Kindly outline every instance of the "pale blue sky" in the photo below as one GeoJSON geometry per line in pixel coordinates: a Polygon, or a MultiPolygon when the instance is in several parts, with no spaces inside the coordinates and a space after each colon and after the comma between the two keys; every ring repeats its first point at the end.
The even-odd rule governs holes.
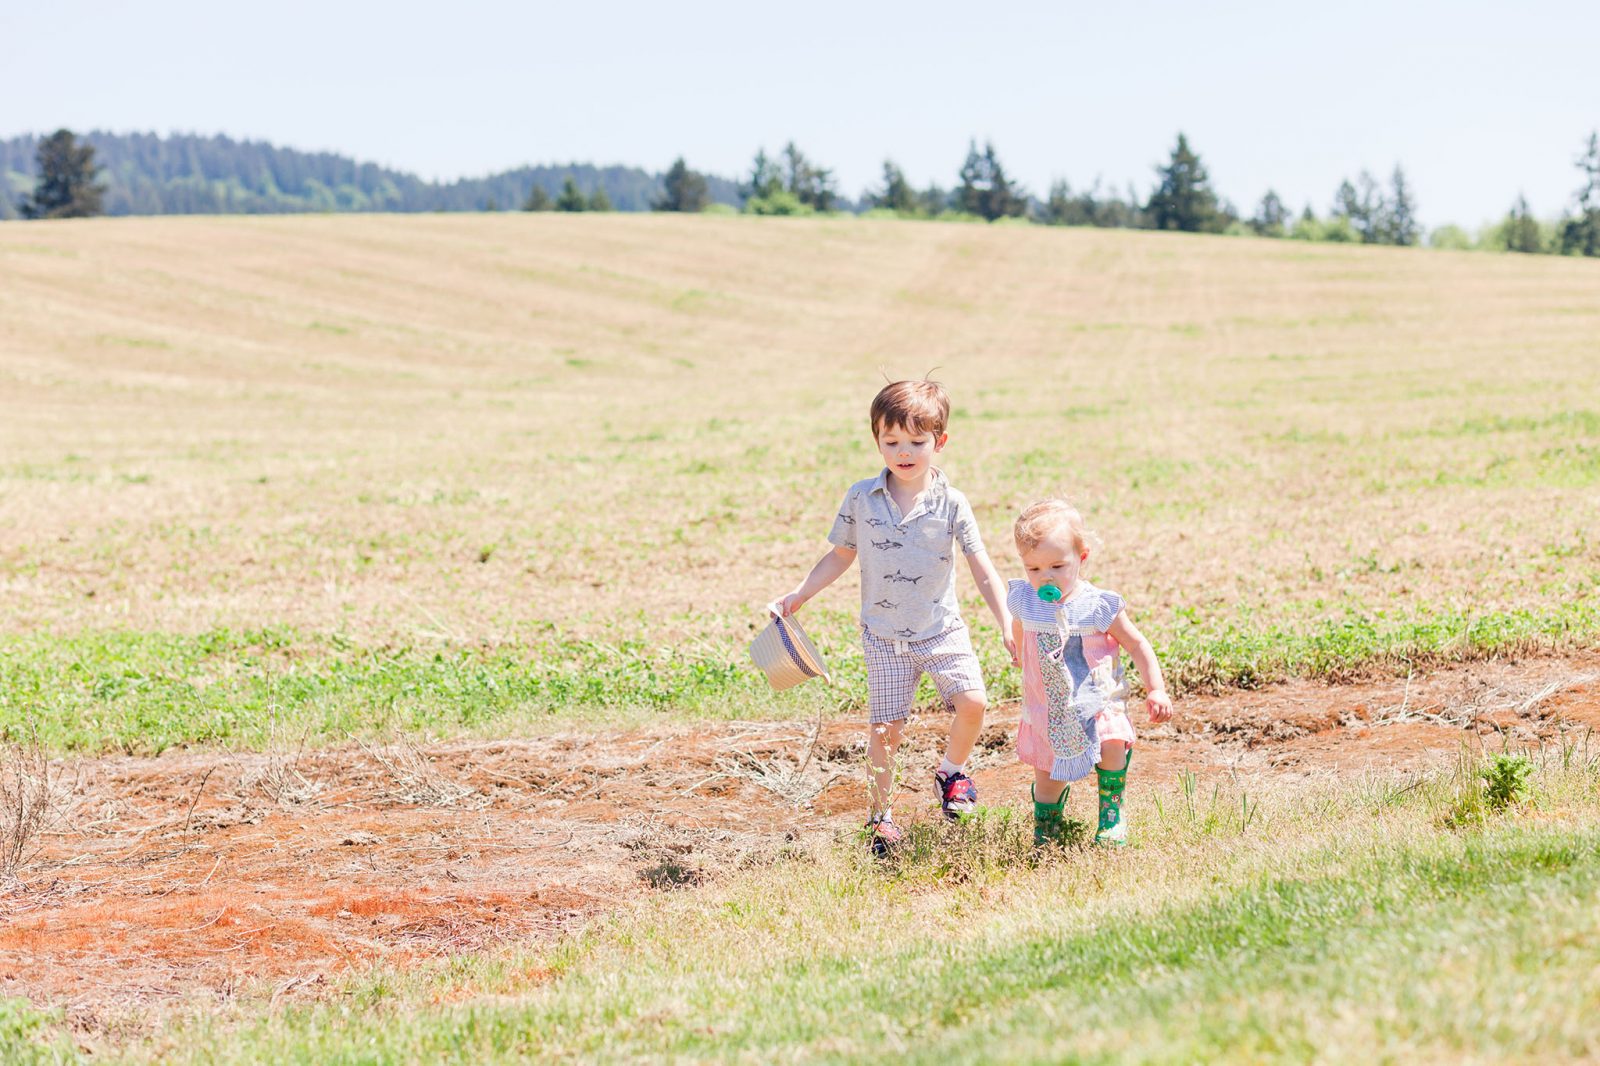
{"type": "Polygon", "coordinates": [[[663,168],[680,152],[697,168],[738,177],[759,145],[774,151],[789,138],[837,173],[850,196],[877,182],[884,156],[894,157],[917,183],[951,184],[970,137],[991,138],[1012,173],[1039,194],[1056,178],[1149,188],[1152,170],[1182,128],[1202,155],[1219,190],[1248,212],[1271,185],[1297,210],[1308,201],[1324,213],[1340,178],[1366,168],[1385,179],[1397,161],[1407,169],[1425,222],[1474,225],[1500,214],[1522,190],[1540,215],[1559,213],[1581,179],[1571,164],[1590,131],[1600,128],[1600,1],[1288,3],[929,3],[783,7],[760,3],[373,3],[59,2],[9,5],[0,24],[0,136],[58,128],[214,132],[345,153],[439,178],[477,174],[525,163],[579,160],[663,168]]]}

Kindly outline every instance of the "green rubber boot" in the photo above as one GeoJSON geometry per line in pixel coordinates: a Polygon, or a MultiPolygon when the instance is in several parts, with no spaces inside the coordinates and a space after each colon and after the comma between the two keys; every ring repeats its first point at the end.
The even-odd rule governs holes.
{"type": "Polygon", "coordinates": [[[1071,789],[1068,785],[1056,802],[1041,802],[1034,798],[1034,847],[1042,847],[1050,843],[1058,843],[1063,839],[1065,822],[1064,809],[1071,789]]]}
{"type": "Polygon", "coordinates": [[[1095,843],[1103,846],[1120,847],[1127,845],[1127,829],[1122,807],[1122,802],[1126,776],[1131,760],[1131,750],[1124,766],[1121,770],[1107,770],[1096,768],[1099,790],[1099,817],[1095,843]]]}

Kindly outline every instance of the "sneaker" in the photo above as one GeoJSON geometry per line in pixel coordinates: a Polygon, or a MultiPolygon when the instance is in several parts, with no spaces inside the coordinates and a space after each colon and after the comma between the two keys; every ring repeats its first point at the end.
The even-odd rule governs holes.
{"type": "Polygon", "coordinates": [[[903,833],[888,817],[870,818],[865,827],[868,846],[874,857],[883,858],[903,841],[903,833]]]}
{"type": "Polygon", "coordinates": [[[978,793],[974,782],[964,773],[958,771],[946,777],[936,772],[935,777],[937,790],[940,798],[940,807],[946,817],[954,820],[972,812],[977,806],[978,793]]]}

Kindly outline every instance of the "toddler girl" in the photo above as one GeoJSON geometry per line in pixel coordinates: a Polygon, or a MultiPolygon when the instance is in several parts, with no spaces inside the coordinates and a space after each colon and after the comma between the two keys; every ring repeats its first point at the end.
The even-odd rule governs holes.
{"type": "Polygon", "coordinates": [[[1099,787],[1098,844],[1121,846],[1127,842],[1126,825],[1121,806],[1126,773],[1136,735],[1124,709],[1127,692],[1120,651],[1127,648],[1147,688],[1146,706],[1151,723],[1168,720],[1172,707],[1151,645],[1129,620],[1121,597],[1084,581],[1079,573],[1089,554],[1089,536],[1079,512],[1064,500],[1050,499],[1028,506],[1015,521],[1014,537],[1028,580],[1009,582],[1007,602],[1024,682],[1023,710],[1017,740],[1018,757],[1036,770],[1033,790],[1036,844],[1061,839],[1069,784],[1096,769],[1099,787]]]}

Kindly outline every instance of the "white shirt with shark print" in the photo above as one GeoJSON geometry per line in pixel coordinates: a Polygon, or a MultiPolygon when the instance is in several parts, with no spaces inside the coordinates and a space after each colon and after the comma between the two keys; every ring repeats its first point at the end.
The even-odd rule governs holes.
{"type": "Polygon", "coordinates": [[[985,551],[976,521],[965,495],[950,486],[942,471],[932,470],[928,487],[907,515],[902,515],[888,490],[889,471],[885,468],[875,477],[856,482],[847,493],[828,537],[832,544],[856,550],[861,573],[862,624],[875,635],[886,640],[913,641],[931,638],[963,624],[954,589],[954,557],[956,545],[968,557],[985,551]]]}

